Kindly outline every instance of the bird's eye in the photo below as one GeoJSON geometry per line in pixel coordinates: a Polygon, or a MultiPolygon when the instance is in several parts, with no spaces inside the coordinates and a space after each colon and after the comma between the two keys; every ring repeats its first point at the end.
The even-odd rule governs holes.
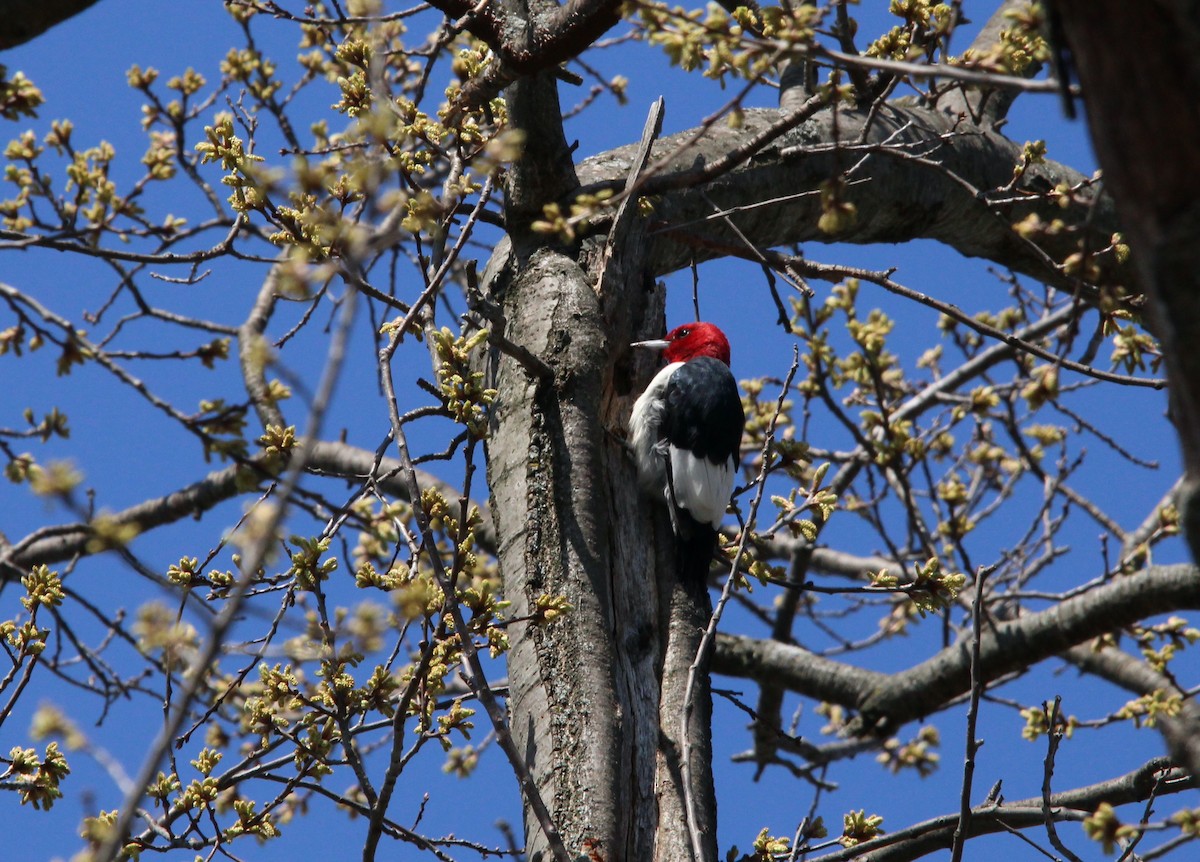
{"type": "Polygon", "coordinates": [[[685,327],[678,330],[676,337],[679,338],[685,338],[689,336],[691,332],[690,328],[685,327]]]}

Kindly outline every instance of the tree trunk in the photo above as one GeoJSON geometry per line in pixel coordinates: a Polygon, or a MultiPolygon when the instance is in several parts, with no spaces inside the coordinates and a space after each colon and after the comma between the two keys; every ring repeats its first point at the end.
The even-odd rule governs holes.
{"type": "MultiPolygon", "coordinates": [[[[615,687],[610,582],[609,528],[600,451],[602,435],[598,412],[601,376],[606,354],[596,298],[581,267],[561,253],[538,252],[506,291],[504,306],[510,333],[555,369],[554,380],[531,380],[522,366],[507,357],[499,361],[494,385],[500,393],[493,407],[494,429],[488,447],[489,481],[498,540],[499,562],[514,617],[528,615],[539,595],[564,595],[575,610],[547,626],[517,625],[510,633],[509,673],[512,732],[572,853],[592,843],[609,859],[621,842],[623,737],[615,687]]],[[[536,820],[525,824],[530,860],[549,858],[536,820]]]]}
{"type": "MultiPolygon", "coordinates": [[[[687,674],[707,615],[708,597],[703,590],[691,596],[675,587],[673,542],[663,516],[638,493],[635,467],[623,441],[631,402],[653,370],[647,359],[634,368],[630,341],[663,331],[663,295],[646,287],[644,231],[632,208],[604,247],[590,240],[574,256],[545,246],[522,260],[502,249],[494,258],[484,285],[503,306],[509,336],[528,348],[554,370],[553,379],[536,379],[518,361],[496,352],[492,357],[496,401],[487,455],[500,565],[514,617],[526,615],[540,595],[565,595],[574,610],[547,626],[517,625],[510,632],[509,667],[512,729],[569,850],[607,860],[692,859],[678,738],[687,674]]],[[[701,859],[715,859],[715,809],[711,777],[708,679],[692,694],[695,705],[689,727],[693,797],[706,837],[701,859]]],[[[537,821],[527,814],[527,848],[530,860],[549,859],[546,841],[537,821]]]]}
{"type": "MultiPolygon", "coordinates": [[[[513,733],[570,852],[608,860],[715,860],[716,853],[710,734],[711,705],[706,672],[693,686],[686,739],[682,731],[688,674],[711,610],[706,589],[684,590],[676,578],[674,544],[664,511],[641,496],[624,437],[632,400],[655,370],[649,357],[635,357],[628,343],[663,332],[664,295],[650,281],[645,224],[633,206],[621,208],[605,242],[593,238],[567,253],[510,220],[511,247],[503,243],[491,260],[484,287],[504,309],[508,337],[527,347],[553,370],[553,378],[539,379],[516,360],[497,351],[490,359],[496,397],[487,459],[499,561],[514,617],[524,617],[541,595],[565,595],[574,610],[545,627],[523,624],[510,628],[510,704],[513,733]],[[687,771],[680,760],[684,750],[691,752],[687,771]],[[694,823],[689,829],[687,810],[690,797],[694,823]]],[[[532,217],[541,186],[552,200],[570,180],[517,166],[511,179],[507,213],[518,223],[532,217]]],[[[522,82],[510,90],[514,116],[524,117],[527,136],[535,132],[543,149],[552,130],[537,129],[541,118],[557,117],[557,100],[539,84],[522,82]]],[[[531,861],[550,858],[546,838],[535,818],[526,811],[527,852],[531,861]]],[[[648,154],[653,131],[649,125],[643,154],[648,154]]]]}
{"type": "Polygon", "coordinates": [[[1186,534],[1195,559],[1200,561],[1200,354],[1194,347],[1200,335],[1200,111],[1195,95],[1200,82],[1200,25],[1194,1],[1164,0],[1133,5],[1115,0],[1058,0],[1054,7],[1061,20],[1062,34],[1080,76],[1093,142],[1145,288],[1153,300],[1151,312],[1155,332],[1161,340],[1172,393],[1172,417],[1180,435],[1188,477],[1183,493],[1186,534]]]}
{"type": "MultiPolygon", "coordinates": [[[[597,277],[562,252],[545,249],[534,253],[520,272],[495,273],[487,285],[502,297],[509,333],[554,369],[554,379],[538,380],[508,356],[493,356],[496,399],[487,453],[500,567],[515,618],[527,615],[540,595],[564,595],[574,609],[547,626],[517,625],[510,630],[509,676],[512,730],[571,853],[594,853],[605,860],[691,859],[680,755],[684,747],[679,732],[688,671],[708,615],[708,593],[676,586],[673,544],[665,519],[637,491],[635,468],[624,444],[624,425],[632,395],[628,348],[634,291],[618,288],[624,297],[596,293],[597,277]],[[618,308],[615,320],[603,311],[618,308]]],[[[715,859],[714,810],[710,761],[708,684],[705,678],[692,695],[695,705],[689,726],[693,794],[706,844],[701,858],[715,859]]],[[[526,832],[530,860],[550,858],[538,822],[527,815],[526,832]]],[[[654,319],[661,322],[661,294],[654,319]]]]}
{"type": "MultiPolygon", "coordinates": [[[[1161,342],[1170,385],[1171,415],[1180,436],[1187,477],[1180,492],[1184,530],[1193,558],[1200,562],[1200,353],[1194,348],[1200,336],[1200,109],[1194,96],[1200,83],[1200,25],[1194,1],[1164,0],[1139,4],[1059,0],[1054,7],[1082,83],[1092,137],[1108,190],[1114,199],[1146,292],[1151,297],[1150,320],[1161,342]]],[[[1200,751],[1187,733],[1172,733],[1169,725],[1164,734],[1174,756],[1194,775],[1200,775],[1200,751]]]]}

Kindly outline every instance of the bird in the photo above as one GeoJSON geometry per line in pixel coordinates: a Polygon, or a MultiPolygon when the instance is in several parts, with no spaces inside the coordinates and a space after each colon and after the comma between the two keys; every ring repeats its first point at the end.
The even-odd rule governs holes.
{"type": "Polygon", "coordinates": [[[629,438],[642,488],[651,496],[666,503],[679,550],[679,566],[683,580],[706,582],[718,531],[730,499],[740,458],[740,447],[745,421],[738,385],[730,369],[730,345],[724,333],[712,323],[698,322],[677,326],[662,339],[636,342],[631,347],[659,351],[668,364],[657,373],[632,407],[629,438]]]}

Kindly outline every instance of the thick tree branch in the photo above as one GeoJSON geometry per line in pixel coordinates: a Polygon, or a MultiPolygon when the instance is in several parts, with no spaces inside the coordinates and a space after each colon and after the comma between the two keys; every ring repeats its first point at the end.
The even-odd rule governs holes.
{"type": "Polygon", "coordinates": [[[570,0],[542,21],[524,21],[525,27],[513,35],[515,28],[496,18],[488,4],[475,5],[465,0],[429,0],[432,6],[459,20],[457,24],[480,38],[492,48],[496,58],[480,76],[465,82],[459,96],[459,106],[472,109],[482,106],[520,78],[529,77],[552,68],[580,54],[620,21],[621,3],[617,0],[570,0]]]}
{"type": "MultiPolygon", "coordinates": [[[[606,354],[599,305],[590,280],[578,265],[561,254],[545,249],[530,257],[527,268],[511,283],[485,285],[503,299],[510,334],[556,371],[553,381],[532,380],[521,364],[501,354],[492,357],[498,396],[490,412],[493,429],[488,441],[488,476],[498,537],[497,549],[505,596],[515,618],[529,617],[541,595],[563,595],[575,610],[567,617],[543,627],[522,624],[508,629],[511,729],[569,849],[575,853],[588,844],[604,857],[649,859],[653,833],[634,824],[652,813],[652,775],[654,739],[634,727],[655,718],[652,704],[629,698],[628,675],[615,673],[620,660],[611,631],[628,632],[631,639],[650,629],[648,621],[618,623],[608,587],[615,544],[609,537],[621,520],[610,516],[602,451],[607,447],[598,413],[606,354]]],[[[526,812],[527,852],[532,860],[549,854],[537,821],[526,812]]],[[[652,673],[652,658],[640,643],[639,681],[652,673]]],[[[645,586],[638,592],[643,616],[653,613],[645,586]]]]}
{"type": "MultiPolygon", "coordinates": [[[[673,233],[699,222],[706,237],[731,246],[741,241],[722,218],[713,218],[714,202],[742,233],[764,247],[806,242],[897,243],[920,238],[937,240],[968,256],[982,258],[1072,292],[1079,284],[1054,264],[1079,251],[1081,237],[1093,250],[1106,247],[1117,226],[1112,203],[1095,192],[1084,175],[1053,161],[1029,167],[1014,189],[1006,189],[1022,156],[1022,147],[992,130],[973,127],[942,111],[893,102],[874,114],[838,107],[836,124],[829,108],[775,139],[745,163],[711,179],[709,166],[786,119],[777,110],[748,109],[740,129],[719,124],[670,136],[657,143],[652,158],[657,162],[670,154],[657,175],[642,183],[641,194],[655,196],[655,217],[673,233]],[[846,198],[858,208],[855,223],[833,237],[817,228],[821,212],[818,190],[823,182],[843,174],[853,164],[846,198]],[[1034,244],[1015,233],[1012,225],[1035,212],[1046,221],[1061,217],[1069,229],[1034,244]],[[1080,189],[1065,209],[1046,193],[1061,185],[1080,189]]],[[[577,170],[585,192],[622,186],[637,149],[631,144],[585,160],[577,170]]],[[[663,231],[654,236],[648,264],[657,276],[714,256],[663,231]]],[[[1132,284],[1135,276],[1129,269],[1104,260],[1101,280],[1132,284]]]]}
{"type": "Polygon", "coordinates": [[[854,706],[862,699],[865,693],[881,689],[887,685],[888,675],[824,658],[800,647],[775,641],[723,633],[718,635],[712,668],[714,673],[750,679],[788,689],[818,700],[854,706]]]}
{"type": "Polygon", "coordinates": [[[0,50],[8,49],[24,43],[38,36],[52,27],[78,14],[93,5],[97,0],[0,0],[0,50]]]}
{"type": "Polygon", "coordinates": [[[515,161],[507,173],[505,187],[505,221],[509,235],[520,257],[524,257],[545,241],[543,237],[529,234],[531,221],[542,216],[544,205],[573,193],[580,185],[563,130],[556,83],[550,75],[542,74],[515,82],[507,93],[511,125],[524,134],[525,141],[520,158],[515,161]]]}
{"type": "MultiPolygon", "coordinates": [[[[260,470],[263,477],[268,474],[261,458],[213,472],[203,479],[171,493],[122,510],[109,516],[115,525],[134,524],[143,532],[191,517],[196,517],[220,503],[247,492],[240,480],[260,470]]],[[[374,453],[342,443],[316,442],[305,465],[308,472],[360,483],[372,476],[380,489],[403,500],[408,500],[407,486],[400,476],[400,463],[394,458],[378,458],[374,453]]],[[[95,534],[89,524],[79,523],[43,529],[5,548],[0,548],[0,577],[20,576],[37,564],[51,564],[89,553],[88,546],[95,534]]],[[[494,548],[495,537],[486,503],[480,503],[483,520],[476,538],[486,551],[494,548]]],[[[457,499],[460,491],[428,474],[418,470],[421,487],[438,489],[447,499],[457,499]]]]}
{"type": "MultiPolygon", "coordinates": [[[[983,85],[969,85],[964,83],[946,92],[937,102],[937,107],[952,114],[964,114],[982,126],[994,126],[1004,119],[1020,91],[1016,89],[983,85]]],[[[1014,26],[1010,13],[1029,5],[1028,0],[1004,0],[985,24],[967,50],[973,54],[976,60],[989,54],[1000,42],[1001,32],[1014,26]]],[[[1032,60],[1022,74],[1027,78],[1032,78],[1042,69],[1042,63],[1032,60]]]]}
{"type": "Polygon", "coordinates": [[[459,20],[458,24],[487,43],[511,74],[525,76],[532,75],[579,55],[620,20],[620,3],[615,0],[570,0],[541,21],[529,22],[519,30],[514,26],[507,26],[512,36],[505,38],[505,22],[498,17],[492,4],[477,4],[464,0],[430,0],[430,5],[459,20]]]}
{"type": "MultiPolygon", "coordinates": [[[[1175,693],[1181,694],[1175,682],[1146,663],[1120,650],[1112,649],[1097,651],[1082,645],[1067,652],[1066,658],[1082,670],[1095,675],[1138,695],[1150,695],[1156,692],[1175,693]]],[[[1179,715],[1158,717],[1157,725],[1174,759],[1187,768],[1195,783],[1200,780],[1200,707],[1193,698],[1185,698],[1179,704],[1179,715]]]]}
{"type": "MultiPolygon", "coordinates": [[[[884,733],[940,710],[947,702],[968,692],[970,685],[969,641],[952,645],[923,663],[896,674],[878,674],[816,656],[801,647],[725,634],[718,639],[713,672],[759,680],[766,684],[782,685],[801,694],[845,705],[861,712],[853,729],[860,733],[884,733]]],[[[1154,566],[1064,601],[1047,610],[991,625],[981,638],[979,669],[986,683],[1060,654],[1091,639],[1159,613],[1200,608],[1200,576],[1193,565],[1154,566]]]]}

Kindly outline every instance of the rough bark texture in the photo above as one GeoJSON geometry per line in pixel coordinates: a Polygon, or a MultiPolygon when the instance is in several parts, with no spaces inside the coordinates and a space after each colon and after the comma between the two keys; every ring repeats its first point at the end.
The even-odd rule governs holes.
{"type": "MultiPolygon", "coordinates": [[[[625,298],[595,292],[590,273],[561,252],[541,250],[516,274],[495,274],[488,286],[502,290],[510,331],[556,371],[553,381],[535,381],[514,359],[497,358],[495,383],[500,395],[494,407],[488,458],[500,563],[515,616],[525,615],[540,594],[565,595],[575,610],[549,627],[514,627],[509,662],[513,731],[572,852],[594,851],[607,859],[687,859],[689,854],[677,735],[686,675],[708,612],[707,594],[676,589],[669,529],[660,517],[658,535],[646,532],[657,516],[638,492],[634,465],[625,450],[622,427],[633,391],[629,350],[607,343],[605,332],[620,331],[625,345],[634,307],[624,282],[610,285],[625,298]]],[[[699,688],[691,729],[694,781],[710,842],[705,859],[715,857],[707,681],[699,688]]],[[[544,841],[536,821],[526,827],[531,859],[546,858],[544,841]]],[[[609,262],[605,278],[626,270],[609,262]]]]}
{"type": "MultiPolygon", "coordinates": [[[[512,333],[557,371],[553,382],[533,381],[514,360],[500,361],[495,384],[500,393],[493,410],[494,432],[487,451],[500,565],[515,617],[528,614],[534,601],[543,594],[566,596],[575,612],[544,628],[527,626],[513,632],[509,664],[513,733],[569,848],[595,847],[608,859],[621,844],[622,796],[615,753],[621,749],[620,715],[613,677],[607,516],[601,458],[602,429],[597,411],[605,349],[598,302],[583,270],[563,254],[547,251],[535,254],[526,270],[505,289],[504,306],[512,333]]],[[[526,822],[530,859],[548,858],[537,822],[526,822]]]]}
{"type": "MultiPolygon", "coordinates": [[[[741,166],[695,189],[678,189],[657,200],[655,222],[678,230],[655,233],[647,262],[655,276],[668,273],[743,244],[719,219],[694,224],[713,215],[714,206],[734,209],[732,221],[761,247],[807,242],[894,243],[920,238],[938,240],[967,256],[982,257],[1056,286],[1074,290],[1076,284],[1051,265],[1077,250],[1073,236],[1049,237],[1039,248],[1017,236],[1011,226],[1035,210],[1050,218],[1046,201],[1035,198],[997,208],[988,203],[985,192],[1005,186],[1021,156],[1022,147],[994,131],[962,124],[956,114],[900,103],[890,103],[871,119],[865,138],[875,151],[834,152],[833,144],[859,142],[867,125],[868,114],[839,107],[836,124],[829,109],[786,133],[741,166]],[[865,155],[866,159],[850,177],[848,199],[858,206],[856,225],[832,238],[816,227],[821,213],[817,188],[865,155]]],[[[698,129],[678,134],[656,143],[651,160],[660,173],[645,183],[646,190],[673,188],[781,120],[778,110],[746,110],[744,123],[738,130],[716,125],[696,140],[698,129]]],[[[577,172],[584,187],[617,184],[628,172],[637,148],[632,144],[583,161],[577,172]]],[[[1053,212],[1071,226],[1087,224],[1098,248],[1106,246],[1117,224],[1111,203],[1102,197],[1094,206],[1077,205],[1053,212]]],[[[1049,161],[1028,171],[1018,188],[1043,194],[1061,183],[1076,185],[1087,178],[1069,167],[1049,161]]],[[[1114,271],[1106,277],[1127,283],[1132,273],[1114,271]]],[[[1083,195],[1090,204],[1097,196],[1090,190],[1083,195]]]]}
{"type": "Polygon", "coordinates": [[[542,205],[572,193],[579,185],[561,125],[557,118],[560,109],[555,81],[545,75],[516,82],[508,92],[507,100],[510,107],[510,120],[515,128],[522,130],[525,136],[523,157],[509,171],[505,188],[505,220],[508,234],[522,260],[535,249],[545,244],[545,238],[529,232],[529,223],[542,215],[542,205]]]}
{"type": "MultiPolygon", "coordinates": [[[[484,286],[505,309],[507,333],[554,370],[553,381],[534,381],[518,362],[497,353],[492,359],[497,399],[488,454],[500,566],[515,615],[524,615],[540,594],[565,595],[575,610],[548,628],[514,628],[509,661],[513,730],[570,852],[617,860],[692,859],[680,757],[686,745],[679,732],[688,675],[710,609],[706,592],[678,590],[670,528],[638,491],[635,468],[623,441],[632,400],[654,371],[650,358],[633,356],[628,343],[664,332],[663,295],[649,278],[647,225],[631,202],[613,219],[605,243],[592,238],[567,251],[527,228],[543,202],[558,199],[577,183],[557,121],[558,103],[549,77],[515,84],[508,94],[513,119],[535,143],[512,170],[505,200],[511,246],[503,243],[490,262],[484,286]]],[[[711,777],[710,700],[707,677],[695,688],[688,734],[692,797],[703,837],[700,859],[715,859],[715,796],[711,777]]],[[[525,830],[530,859],[547,858],[546,842],[537,822],[528,817],[525,830]]],[[[641,149],[643,164],[658,122],[653,116],[641,149]]]]}
{"type": "MultiPolygon", "coordinates": [[[[687,674],[709,611],[707,593],[678,589],[669,527],[638,491],[634,465],[623,442],[630,401],[651,369],[647,362],[635,367],[626,344],[645,332],[630,329],[636,322],[662,332],[662,294],[646,291],[634,263],[644,245],[639,228],[612,255],[582,254],[583,266],[559,251],[535,251],[523,269],[489,273],[488,287],[502,293],[510,332],[555,370],[554,381],[535,381],[514,359],[495,357],[496,401],[488,457],[500,563],[514,615],[523,616],[540,594],[565,595],[575,610],[549,627],[514,627],[509,663],[514,732],[571,852],[596,852],[605,859],[688,859],[690,852],[679,757],[683,744],[678,732],[687,674]]],[[[710,703],[706,678],[697,690],[691,728],[693,789],[708,842],[702,858],[715,859],[715,806],[711,774],[710,703]]],[[[538,823],[529,821],[526,830],[531,859],[547,858],[538,823]]]]}
{"type": "MultiPolygon", "coordinates": [[[[658,862],[694,859],[691,830],[688,822],[686,785],[690,782],[695,814],[695,828],[701,843],[700,859],[716,860],[716,799],[711,773],[712,754],[711,733],[711,690],[707,657],[703,660],[702,672],[697,674],[690,705],[688,701],[689,668],[696,659],[703,632],[713,611],[706,586],[699,584],[683,585],[674,576],[674,556],[671,552],[670,558],[658,567],[671,583],[660,583],[661,594],[668,597],[663,622],[667,640],[662,666],[661,697],[658,719],[661,734],[657,764],[656,791],[659,822],[659,833],[653,858],[658,862]],[[681,721],[686,714],[686,731],[682,731],[681,721]],[[683,772],[685,757],[690,772],[683,772]]],[[[659,548],[674,549],[666,517],[658,517],[659,548]]]]}

